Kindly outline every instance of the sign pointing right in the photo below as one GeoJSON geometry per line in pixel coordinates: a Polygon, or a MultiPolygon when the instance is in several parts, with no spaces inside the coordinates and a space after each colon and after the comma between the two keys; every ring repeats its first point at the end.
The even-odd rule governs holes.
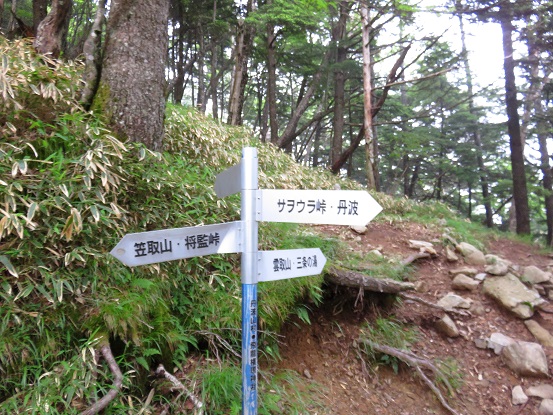
{"type": "Polygon", "coordinates": [[[351,190],[268,190],[264,189],[257,192],[258,205],[256,219],[259,221],[346,225],[357,225],[364,226],[369,222],[383,209],[368,192],[351,190]]]}

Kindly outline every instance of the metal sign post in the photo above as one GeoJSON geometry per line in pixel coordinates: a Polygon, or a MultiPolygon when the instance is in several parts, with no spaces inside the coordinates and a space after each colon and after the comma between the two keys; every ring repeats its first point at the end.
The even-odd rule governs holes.
{"type": "Polygon", "coordinates": [[[257,287],[258,243],[258,225],[256,219],[256,193],[258,186],[258,168],[257,149],[249,147],[243,149],[241,165],[241,217],[243,230],[242,235],[241,279],[242,283],[242,403],[243,415],[257,415],[257,391],[258,357],[257,349],[258,341],[257,325],[258,319],[257,287]]]}
{"type": "Polygon", "coordinates": [[[289,190],[258,190],[258,160],[256,147],[245,147],[242,152],[242,161],[217,175],[215,183],[215,194],[221,198],[241,192],[241,220],[237,222],[127,234],[111,251],[112,255],[128,266],[137,266],[218,253],[241,253],[242,313],[242,415],[256,415],[258,403],[257,385],[258,375],[258,313],[257,284],[261,281],[271,281],[320,274],[327,260],[318,248],[258,252],[258,221],[350,225],[364,225],[373,219],[383,208],[365,191],[289,190]]]}

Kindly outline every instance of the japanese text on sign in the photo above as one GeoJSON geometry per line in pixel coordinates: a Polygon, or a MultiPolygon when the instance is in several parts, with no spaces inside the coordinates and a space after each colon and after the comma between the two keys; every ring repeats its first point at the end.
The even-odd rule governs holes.
{"type": "MultiPolygon", "coordinates": [[[[317,255],[297,257],[295,263],[295,269],[299,270],[307,268],[317,268],[317,255]]],[[[292,260],[289,258],[275,258],[273,261],[273,271],[275,272],[291,270],[292,268],[292,260]]]]}
{"type": "MultiPolygon", "coordinates": [[[[173,244],[171,240],[163,239],[163,241],[146,241],[136,242],[134,245],[135,257],[143,257],[149,255],[155,255],[169,252],[173,252],[173,244]]],[[[212,233],[204,233],[186,236],[183,241],[185,250],[189,251],[192,250],[208,248],[213,246],[217,247],[220,242],[220,236],[218,232],[214,232],[212,233]]],[[[175,244],[180,247],[180,241],[175,244]]]]}
{"type": "Polygon", "coordinates": [[[250,303],[250,328],[251,332],[250,355],[250,367],[251,385],[252,391],[256,390],[257,372],[257,339],[256,335],[257,331],[257,301],[253,299],[250,303]]]}
{"type": "MultiPolygon", "coordinates": [[[[327,210],[327,204],[325,199],[313,199],[305,201],[304,200],[284,199],[278,199],[277,204],[279,213],[283,212],[290,213],[310,213],[319,212],[323,215],[327,210]]],[[[336,214],[341,215],[358,215],[358,202],[356,201],[341,199],[336,207],[330,205],[330,208],[337,209],[336,214]]]]}

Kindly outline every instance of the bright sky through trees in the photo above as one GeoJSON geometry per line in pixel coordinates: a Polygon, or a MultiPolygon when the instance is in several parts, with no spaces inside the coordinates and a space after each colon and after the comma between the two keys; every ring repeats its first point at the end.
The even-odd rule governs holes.
{"type": "MultiPolygon", "coordinates": [[[[480,87],[485,87],[491,84],[499,87],[503,87],[503,56],[500,24],[494,23],[471,22],[465,20],[466,41],[469,54],[471,69],[477,82],[480,87]]],[[[446,10],[443,1],[429,0],[422,0],[418,6],[422,9],[428,8],[432,11],[419,13],[417,23],[425,33],[436,35],[444,34],[444,39],[456,50],[461,51],[461,37],[458,17],[450,13],[436,14],[433,10],[446,10]]]]}

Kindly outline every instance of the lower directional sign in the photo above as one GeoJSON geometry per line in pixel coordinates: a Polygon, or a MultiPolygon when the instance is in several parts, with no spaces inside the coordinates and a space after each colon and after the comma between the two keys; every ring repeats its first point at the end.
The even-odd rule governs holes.
{"type": "Polygon", "coordinates": [[[259,251],[258,278],[259,281],[271,281],[306,276],[317,275],[321,273],[326,262],[326,258],[319,248],[310,248],[306,249],[300,249],[269,251],[259,251]]]}
{"type": "Polygon", "coordinates": [[[235,253],[240,252],[240,235],[241,221],[227,223],[192,227],[178,228],[137,233],[127,234],[121,240],[111,251],[112,255],[128,266],[136,266],[169,261],[218,253],[235,253]]]}

